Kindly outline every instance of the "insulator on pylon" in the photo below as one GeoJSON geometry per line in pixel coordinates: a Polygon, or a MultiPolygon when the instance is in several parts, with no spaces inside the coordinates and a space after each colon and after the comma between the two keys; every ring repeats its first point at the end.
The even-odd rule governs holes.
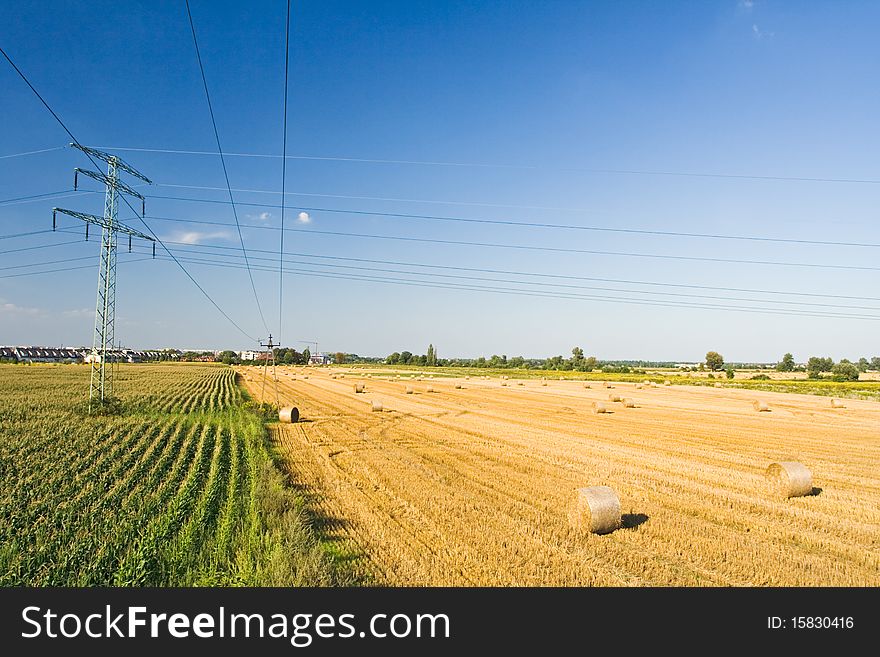
{"type": "Polygon", "coordinates": [[[132,237],[129,233],[128,248],[128,252],[131,253],[132,251],[132,237]]]}
{"type": "Polygon", "coordinates": [[[145,217],[145,199],[142,199],[142,218],[145,217]]]}
{"type": "Polygon", "coordinates": [[[85,240],[88,241],[89,233],[89,224],[87,221],[85,224],[85,240]]]}
{"type": "Polygon", "coordinates": [[[77,191],[78,181],[78,170],[75,170],[74,187],[74,191],[77,191]]]}
{"type": "Polygon", "coordinates": [[[156,256],[156,246],[154,241],[152,244],[152,256],[154,260],[156,256]]]}
{"type": "Polygon", "coordinates": [[[56,212],[53,208],[53,231],[57,230],[56,229],[56,212]]]}

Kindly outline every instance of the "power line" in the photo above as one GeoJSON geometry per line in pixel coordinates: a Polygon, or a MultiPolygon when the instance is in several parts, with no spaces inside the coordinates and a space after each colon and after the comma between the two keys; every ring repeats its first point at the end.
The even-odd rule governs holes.
{"type": "Polygon", "coordinates": [[[69,262],[86,260],[87,259],[92,259],[92,256],[84,256],[80,257],[60,259],[56,260],[34,263],[6,266],[0,267],[0,270],[20,269],[24,268],[42,266],[65,263],[69,262]]]}
{"type": "MultiPolygon", "coordinates": [[[[553,291],[548,292],[518,288],[428,281],[396,277],[354,275],[305,269],[287,269],[288,273],[316,277],[445,289],[500,293],[509,295],[565,299],[600,301],[616,303],[696,309],[706,309],[765,314],[810,317],[877,320],[880,316],[835,312],[827,312],[793,309],[768,308],[759,306],[732,306],[720,304],[698,303],[647,299],[601,295],[587,295],[553,291]]],[[[197,258],[184,257],[180,259],[192,264],[227,268],[244,269],[240,264],[197,258]]],[[[82,266],[16,274],[0,275],[1,279],[83,269],[87,266],[82,266]]],[[[641,290],[615,290],[608,291],[631,294],[651,294],[641,290]]],[[[484,279],[488,282],[511,282],[517,284],[535,284],[530,282],[502,281],[495,279],[484,279]]],[[[256,270],[273,271],[271,265],[255,265],[256,270]]],[[[747,299],[752,303],[765,303],[771,300],[747,299]]],[[[859,307],[840,305],[841,308],[859,309],[859,307]]],[[[424,275],[417,272],[400,272],[411,275],[424,275]]],[[[143,258],[126,261],[135,262],[150,259],[143,258]]],[[[737,299],[720,297],[717,299],[736,301],[737,299]]],[[[172,258],[159,257],[164,260],[172,261],[172,258]]],[[[269,262],[273,258],[263,258],[269,262]]],[[[800,304],[805,305],[822,305],[818,304],[800,304]]]]}
{"type": "MultiPolygon", "coordinates": [[[[793,244],[797,245],[853,247],[864,248],[880,248],[880,243],[835,241],[829,240],[814,240],[746,235],[737,235],[628,228],[543,222],[530,222],[494,219],[401,213],[316,207],[280,205],[265,203],[251,203],[238,200],[235,204],[241,206],[263,207],[282,210],[282,216],[285,209],[298,209],[303,211],[413,219],[431,221],[513,226],[518,227],[575,230],[580,231],[651,235],[658,236],[793,244]]],[[[221,204],[229,204],[225,200],[179,197],[160,195],[150,195],[149,199],[156,199],[221,204]]],[[[364,197],[340,195],[306,194],[295,192],[280,192],[287,195],[317,196],[346,199],[364,199],[398,201],[405,201],[405,199],[391,199],[376,197],[364,197]]],[[[163,187],[179,187],[222,191],[222,188],[159,184],[163,187]]],[[[280,193],[263,190],[235,189],[232,191],[276,194],[280,193]]],[[[537,208],[537,206],[508,206],[493,204],[476,204],[491,207],[537,208]]],[[[447,203],[443,201],[412,201],[417,202],[447,203]]],[[[10,199],[1,203],[17,200],[10,199]]],[[[83,190],[89,193],[94,193],[89,190],[83,190]]]]}
{"type": "MultiPolygon", "coordinates": [[[[357,200],[410,203],[467,206],[552,211],[579,212],[584,213],[597,211],[581,208],[571,208],[567,207],[493,203],[429,199],[418,199],[394,197],[368,196],[314,193],[291,191],[285,195],[297,196],[357,200]]],[[[224,191],[223,188],[207,186],[186,185],[166,183],[155,183],[159,187],[194,189],[209,191],[224,191]]],[[[232,188],[236,192],[276,195],[280,193],[273,190],[266,190],[242,188],[232,188]]]]}
{"type": "Polygon", "coordinates": [[[14,234],[0,235],[0,240],[17,238],[49,233],[56,232],[50,229],[43,229],[45,230],[32,231],[14,234]]]}
{"type": "MultiPolygon", "coordinates": [[[[880,311],[880,307],[822,303],[773,299],[759,299],[713,295],[690,294],[679,292],[662,292],[646,290],[636,290],[586,285],[576,285],[561,283],[551,283],[510,279],[489,278],[482,276],[455,275],[427,272],[418,272],[396,269],[317,263],[307,261],[289,260],[295,264],[362,271],[399,274],[492,282],[497,282],[553,288],[583,289],[622,293],[650,294],[651,295],[702,299],[782,304],[796,306],[809,306],[880,311]]],[[[227,260],[210,260],[194,258],[188,258],[188,262],[219,263],[227,263],[227,260]]],[[[209,253],[205,254],[215,257],[239,257],[234,254],[209,253]]],[[[270,262],[274,259],[267,257],[262,258],[252,256],[250,260],[270,262]]],[[[519,276],[527,276],[527,273],[513,273],[519,276]]],[[[269,265],[263,265],[264,270],[269,265]]]]}
{"type": "Polygon", "coordinates": [[[269,330],[261,306],[252,273],[250,269],[245,248],[230,182],[211,101],[193,20],[190,7],[189,0],[185,0],[186,8],[202,80],[215,138],[227,188],[232,209],[246,263],[250,282],[259,314],[264,327],[268,334],[269,330]]]}
{"type": "Polygon", "coordinates": [[[75,241],[70,241],[45,245],[38,245],[13,249],[8,249],[0,252],[0,254],[5,254],[28,251],[49,248],[60,246],[66,246],[81,243],[83,240],[73,240],[75,241]]]}
{"type": "MultiPolygon", "coordinates": [[[[328,231],[312,229],[284,228],[285,231],[311,234],[409,242],[487,248],[535,251],[542,252],[599,255],[671,260],[741,264],[861,271],[880,271],[880,267],[829,264],[808,262],[795,262],[692,256],[583,249],[470,241],[369,234],[338,231],[328,231]]],[[[202,220],[192,220],[168,217],[150,216],[152,220],[209,225],[232,226],[232,224],[202,220]]],[[[248,224],[241,224],[245,228],[268,230],[281,230],[277,227],[248,224]]]]}
{"type": "Polygon", "coordinates": [[[0,159],[6,159],[37,154],[56,151],[63,150],[65,146],[57,146],[59,147],[54,147],[24,152],[4,155],[0,156],[0,159]]]}
{"type": "MultiPolygon", "coordinates": [[[[0,52],[40,101],[75,144],[80,144],[77,139],[24,74],[17,66],[1,46],[0,52]]],[[[191,281],[217,310],[240,332],[252,341],[257,341],[241,328],[219,305],[187,270],[179,261],[178,266],[191,281]]],[[[131,205],[127,198],[123,194],[122,198],[134,214],[169,255],[172,259],[176,261],[175,257],[144,220],[131,205]]],[[[93,165],[100,170],[99,166],[93,157],[88,152],[83,151],[93,165]]]]}
{"type": "MultiPolygon", "coordinates": [[[[470,218],[417,214],[302,206],[295,208],[291,206],[262,203],[250,203],[237,201],[236,204],[256,207],[300,209],[305,211],[341,214],[413,219],[419,220],[476,224],[501,225],[520,227],[575,230],[582,231],[676,237],[797,244],[802,245],[837,246],[871,248],[880,248],[880,243],[843,242],[826,240],[812,240],[788,238],[775,238],[771,237],[655,230],[541,222],[528,222],[479,218],[470,218]]],[[[228,204],[228,200],[204,199],[158,195],[150,195],[150,199],[158,199],[218,204],[228,204]]]]}
{"type": "MultiPolygon", "coordinates": [[[[81,265],[81,266],[58,268],[40,271],[0,275],[0,279],[25,277],[29,276],[56,273],[61,273],[85,269],[89,269],[93,268],[92,265],[81,265]]],[[[130,260],[124,260],[121,264],[127,262],[140,262],[153,260],[152,256],[130,260]]],[[[172,258],[160,258],[169,262],[173,262],[172,258]]]]}
{"type": "MultiPolygon", "coordinates": [[[[532,171],[541,170],[574,173],[650,176],[664,176],[744,180],[864,184],[880,184],[880,180],[873,179],[794,176],[782,176],[657,170],[596,168],[560,167],[520,164],[465,162],[388,159],[347,157],[295,155],[287,155],[287,159],[298,160],[401,165],[412,165],[441,167],[527,170],[532,171]]],[[[214,155],[206,151],[148,148],[122,147],[105,147],[112,150],[189,155],[214,155]]],[[[261,158],[277,158],[282,156],[272,154],[229,152],[229,156],[261,158]]]]}
{"type": "MultiPolygon", "coordinates": [[[[880,301],[880,297],[871,297],[811,292],[803,292],[720,286],[610,278],[505,269],[483,268],[413,262],[395,260],[360,258],[296,252],[285,252],[285,256],[290,256],[325,260],[423,268],[434,270],[484,273],[558,280],[569,280],[655,287],[762,294],[769,295],[865,301],[880,301]]],[[[169,244],[173,244],[182,248],[204,250],[209,254],[215,254],[216,250],[232,250],[239,251],[238,247],[232,247],[208,244],[200,245],[169,240],[164,240],[169,244]]],[[[273,253],[269,250],[250,247],[248,251],[252,253],[273,253]]],[[[0,239],[16,237],[26,234],[0,236],[0,239]]],[[[58,246],[79,242],[65,242],[48,246],[58,246]]],[[[61,228],[58,232],[74,233],[74,231],[61,228]]],[[[41,245],[27,248],[27,250],[43,248],[41,245]]],[[[269,258],[250,258],[264,261],[269,258]]],[[[241,257],[234,254],[228,254],[233,257],[241,257]]],[[[38,233],[51,231],[35,231],[38,233]]]]}
{"type": "Polygon", "coordinates": [[[11,204],[19,202],[41,199],[62,198],[72,196],[77,196],[83,193],[97,193],[85,190],[63,190],[59,191],[11,198],[0,200],[0,205],[11,204]]]}
{"type": "MultiPolygon", "coordinates": [[[[618,303],[696,309],[707,309],[804,317],[817,317],[826,318],[880,320],[880,316],[836,312],[830,313],[773,308],[730,306],[718,304],[692,303],[625,298],[601,295],[581,295],[553,292],[552,293],[518,288],[443,283],[391,277],[352,275],[303,269],[288,269],[287,272],[308,276],[367,282],[387,283],[414,286],[458,290],[469,290],[483,292],[495,292],[517,296],[529,296],[561,299],[594,300],[618,303]]],[[[241,265],[213,261],[199,262],[190,258],[187,262],[223,268],[243,269],[241,265]]],[[[271,271],[272,267],[266,266],[265,271],[271,271]]]]}
{"type": "Polygon", "coordinates": [[[291,2],[288,0],[285,29],[285,54],[284,77],[283,109],[282,166],[281,196],[282,200],[281,211],[281,225],[279,255],[279,317],[278,340],[280,344],[282,338],[283,318],[283,303],[284,231],[285,213],[284,200],[286,182],[287,142],[288,95],[289,60],[290,24],[291,2]]]}

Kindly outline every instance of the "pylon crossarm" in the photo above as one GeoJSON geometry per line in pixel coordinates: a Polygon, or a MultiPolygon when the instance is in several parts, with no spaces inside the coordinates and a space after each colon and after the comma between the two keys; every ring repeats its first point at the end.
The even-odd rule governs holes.
{"type": "Polygon", "coordinates": [[[151,185],[152,181],[117,156],[76,143],[70,143],[70,146],[78,149],[89,155],[108,163],[112,160],[116,167],[137,178],[151,185]]]}
{"type": "Polygon", "coordinates": [[[74,168],[75,174],[74,189],[76,190],[78,186],[78,174],[85,175],[101,183],[119,190],[129,195],[134,196],[142,200],[146,200],[144,196],[120,180],[111,178],[105,174],[78,168],[74,168]]]}
{"type": "MultiPolygon", "coordinates": [[[[107,219],[103,217],[62,208],[53,208],[53,230],[55,226],[55,217],[56,213],[64,214],[81,220],[87,223],[97,225],[103,228],[111,228],[111,226],[107,219]]],[[[115,231],[152,242],[155,242],[154,238],[132,228],[124,224],[117,222],[113,222],[112,229],[115,231]]]]}

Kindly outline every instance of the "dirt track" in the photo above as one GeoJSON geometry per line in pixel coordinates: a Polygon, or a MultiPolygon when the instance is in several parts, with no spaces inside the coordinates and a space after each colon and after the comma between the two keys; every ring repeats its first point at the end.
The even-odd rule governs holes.
{"type": "MultiPolygon", "coordinates": [[[[313,493],[320,512],[330,518],[327,533],[366,557],[366,568],[392,585],[880,585],[880,403],[845,399],[846,409],[832,409],[827,397],[760,392],[772,411],[759,414],[752,409],[753,391],[683,386],[635,389],[633,384],[616,384],[613,390],[566,381],[508,381],[471,379],[397,380],[347,373],[344,378],[331,379],[339,370],[310,370],[308,381],[295,369],[279,368],[281,402],[298,405],[304,422],[271,428],[296,480],[313,493]],[[569,528],[565,513],[575,487],[602,484],[613,486],[621,499],[625,527],[607,536],[585,535],[569,528]],[[799,460],[811,469],[818,495],[781,501],[769,495],[763,473],[770,461],[799,460]],[[608,401],[610,392],[635,399],[637,409],[608,401]],[[590,402],[603,401],[612,413],[593,415],[590,402]],[[384,412],[371,412],[371,400],[382,400],[384,412]],[[355,394],[353,385],[365,382],[366,393],[355,394]]],[[[245,385],[259,397],[260,379],[253,369],[245,385]]]]}

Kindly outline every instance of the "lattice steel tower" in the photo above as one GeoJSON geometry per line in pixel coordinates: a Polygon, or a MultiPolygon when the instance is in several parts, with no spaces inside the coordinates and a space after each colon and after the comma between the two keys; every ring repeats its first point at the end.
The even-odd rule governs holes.
{"type": "Polygon", "coordinates": [[[107,174],[75,168],[74,189],[78,188],[78,175],[83,174],[105,185],[105,204],[103,217],[60,208],[53,208],[53,230],[56,226],[56,212],[84,220],[86,227],[86,240],[90,224],[101,226],[102,232],[93,343],[91,354],[91,371],[89,395],[89,412],[95,401],[103,402],[113,397],[113,367],[106,367],[107,359],[111,358],[115,335],[117,242],[119,232],[128,236],[130,252],[132,237],[137,237],[153,243],[153,257],[155,257],[155,239],[120,223],[117,218],[120,193],[124,193],[139,198],[142,202],[142,217],[145,212],[145,198],[118,178],[121,170],[151,185],[151,180],[114,155],[73,143],[69,145],[81,150],[90,156],[106,162],[108,166],[107,174]]]}

